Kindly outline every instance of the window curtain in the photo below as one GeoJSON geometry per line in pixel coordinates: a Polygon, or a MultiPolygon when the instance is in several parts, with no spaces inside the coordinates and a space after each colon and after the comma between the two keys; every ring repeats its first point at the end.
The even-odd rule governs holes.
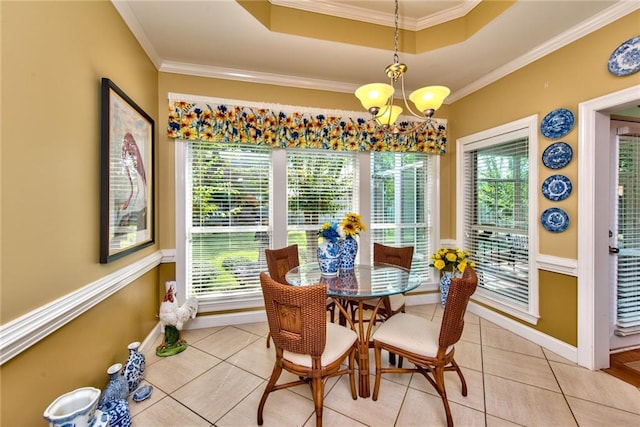
{"type": "MultiPolygon", "coordinates": [[[[377,129],[372,121],[359,117],[353,118],[346,114],[324,114],[320,112],[305,112],[287,111],[269,107],[243,106],[208,102],[200,100],[183,100],[169,99],[168,137],[174,139],[209,141],[263,145],[279,148],[323,149],[339,151],[417,152],[435,154],[445,154],[447,135],[446,121],[435,120],[421,132],[414,132],[395,137],[377,129]]],[[[398,123],[400,128],[407,128],[416,124],[406,121],[398,123]]]]}

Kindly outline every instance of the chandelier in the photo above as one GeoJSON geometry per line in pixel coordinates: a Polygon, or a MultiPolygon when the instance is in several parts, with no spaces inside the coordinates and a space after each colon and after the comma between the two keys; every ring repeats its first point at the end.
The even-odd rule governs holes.
{"type": "Polygon", "coordinates": [[[395,0],[395,22],[393,63],[387,66],[385,70],[387,76],[390,80],[390,84],[382,83],[371,83],[360,87],[355,91],[355,95],[361,102],[364,108],[370,113],[375,121],[385,132],[396,135],[419,131],[432,122],[432,117],[435,112],[442,104],[444,100],[450,93],[450,89],[444,86],[431,86],[423,87],[412,92],[409,97],[417,109],[417,113],[410,107],[405,93],[404,76],[407,70],[407,66],[399,61],[398,50],[398,0],[395,0]],[[422,120],[414,127],[402,130],[394,125],[397,118],[403,111],[402,107],[393,105],[395,86],[399,80],[405,106],[412,115],[422,120]]]}

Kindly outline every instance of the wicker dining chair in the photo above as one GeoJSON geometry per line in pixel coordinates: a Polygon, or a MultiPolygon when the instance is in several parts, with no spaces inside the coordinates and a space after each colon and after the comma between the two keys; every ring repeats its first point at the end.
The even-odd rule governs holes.
{"type": "MultiPolygon", "coordinates": [[[[287,284],[285,276],[288,271],[300,265],[298,247],[297,243],[283,248],[275,249],[265,249],[265,256],[270,277],[279,283],[283,284],[287,284]]],[[[335,304],[332,299],[328,298],[326,304],[326,308],[330,313],[331,322],[334,322],[335,312],[335,304]]],[[[271,336],[269,332],[266,339],[266,346],[270,347],[271,336]]]]}
{"type": "Polygon", "coordinates": [[[464,325],[464,317],[470,296],[476,291],[478,279],[473,267],[467,266],[461,278],[453,278],[451,284],[441,324],[412,314],[402,313],[393,316],[379,326],[372,336],[375,358],[376,369],[373,401],[377,400],[381,381],[381,374],[390,373],[421,373],[436,390],[443,401],[448,427],[453,427],[453,422],[445,388],[444,372],[455,371],[461,380],[463,397],[467,395],[467,386],[463,375],[454,358],[455,346],[462,334],[464,325]],[[415,368],[382,367],[381,356],[383,348],[414,363],[415,368]]]}
{"type": "Polygon", "coordinates": [[[358,337],[352,321],[348,322],[350,327],[341,326],[327,321],[326,311],[327,285],[296,286],[284,285],[275,281],[265,273],[260,273],[260,279],[269,326],[274,344],[276,357],[272,373],[259,404],[257,416],[258,425],[263,425],[263,409],[268,396],[272,392],[303,384],[310,384],[316,413],[316,426],[321,427],[325,383],[328,378],[348,374],[352,398],[357,400],[354,370],[356,346],[358,337]],[[280,384],[276,384],[283,369],[297,376],[298,380],[280,384]],[[348,359],[347,368],[342,364],[348,359]]]}

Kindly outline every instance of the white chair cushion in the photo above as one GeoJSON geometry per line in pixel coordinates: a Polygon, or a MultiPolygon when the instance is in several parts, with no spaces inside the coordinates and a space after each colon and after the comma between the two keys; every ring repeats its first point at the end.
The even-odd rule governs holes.
{"type": "MultiPolygon", "coordinates": [[[[346,352],[348,348],[352,346],[357,339],[357,333],[349,328],[334,323],[328,322],[327,324],[325,349],[321,357],[321,365],[325,366],[335,361],[346,352]]],[[[311,368],[311,356],[307,355],[284,351],[283,358],[295,364],[311,368]]]]}
{"type": "MultiPolygon", "coordinates": [[[[440,323],[430,321],[426,319],[415,315],[404,313],[398,313],[379,325],[373,334],[372,339],[396,347],[401,348],[413,353],[424,356],[435,357],[438,349],[438,341],[440,330],[440,323]]],[[[452,347],[447,349],[448,353],[452,347]]]]}

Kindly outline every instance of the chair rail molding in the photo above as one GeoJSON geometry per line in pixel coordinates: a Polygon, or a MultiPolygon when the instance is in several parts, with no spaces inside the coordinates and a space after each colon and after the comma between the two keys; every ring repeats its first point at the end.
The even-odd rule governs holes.
{"type": "Polygon", "coordinates": [[[0,326],[0,366],[28,348],[57,330],[128,285],[147,272],[158,266],[163,258],[162,251],[158,251],[79,289],[0,326]]]}

